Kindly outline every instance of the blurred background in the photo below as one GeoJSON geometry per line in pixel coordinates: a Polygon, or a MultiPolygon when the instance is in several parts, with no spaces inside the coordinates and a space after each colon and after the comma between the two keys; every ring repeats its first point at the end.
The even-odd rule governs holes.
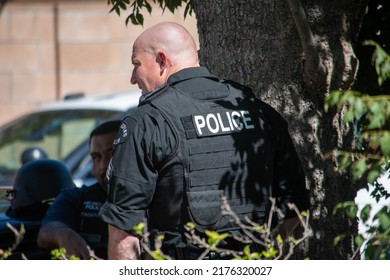
{"type": "Polygon", "coordinates": [[[129,82],[131,71],[131,50],[134,39],[146,28],[158,22],[165,21],[173,21],[183,24],[198,41],[195,16],[184,18],[184,9],[173,14],[167,10],[163,15],[161,9],[154,7],[151,15],[144,11],[145,21],[144,26],[125,25],[126,14],[120,17],[114,13],[109,13],[111,8],[105,0],[0,0],[0,125],[9,121],[44,104],[63,99],[67,94],[81,92],[88,96],[96,95],[126,90],[137,89],[129,82]]]}

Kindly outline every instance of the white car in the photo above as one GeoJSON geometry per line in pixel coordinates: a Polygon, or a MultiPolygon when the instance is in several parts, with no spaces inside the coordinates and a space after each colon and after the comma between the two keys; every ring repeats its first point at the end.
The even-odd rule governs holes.
{"type": "Polygon", "coordinates": [[[88,142],[89,134],[95,126],[107,120],[114,119],[121,119],[126,112],[138,105],[140,95],[140,91],[135,91],[131,92],[123,92],[106,95],[90,97],[85,97],[79,94],[67,96],[63,101],[57,102],[44,106],[10,122],[0,127],[0,187],[10,187],[16,170],[21,166],[21,154],[27,149],[33,147],[38,147],[44,151],[49,159],[54,159],[63,161],[68,167],[75,179],[77,184],[81,185],[84,181],[89,179],[93,180],[93,177],[85,167],[88,163],[88,142]]]}

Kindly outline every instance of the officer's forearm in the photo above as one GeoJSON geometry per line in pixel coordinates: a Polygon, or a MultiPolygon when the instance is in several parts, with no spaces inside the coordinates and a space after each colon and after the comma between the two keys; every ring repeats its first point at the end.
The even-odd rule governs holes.
{"type": "Polygon", "coordinates": [[[135,260],[140,258],[140,247],[138,238],[124,231],[113,226],[109,225],[109,229],[108,230],[109,234],[108,249],[108,258],[112,260],[135,260]]]}
{"type": "Polygon", "coordinates": [[[38,239],[37,241],[39,246],[46,249],[63,248],[66,250],[66,256],[68,257],[72,255],[84,259],[88,259],[91,257],[88,245],[84,239],[75,231],[62,222],[54,221],[46,224],[42,226],[39,232],[38,239]]]}
{"type": "Polygon", "coordinates": [[[57,248],[61,246],[61,239],[63,239],[66,231],[74,231],[71,229],[66,225],[61,222],[55,221],[46,224],[42,226],[41,227],[39,231],[38,238],[37,242],[40,247],[50,249],[57,248]]]}

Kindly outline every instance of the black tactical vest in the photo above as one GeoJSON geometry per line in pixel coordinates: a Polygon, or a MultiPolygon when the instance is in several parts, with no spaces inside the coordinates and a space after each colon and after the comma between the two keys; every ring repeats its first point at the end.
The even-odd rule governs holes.
{"type": "Polygon", "coordinates": [[[106,199],[106,195],[99,185],[95,183],[95,185],[88,187],[86,191],[83,194],[83,202],[81,207],[80,216],[80,221],[79,234],[82,236],[95,252],[96,255],[101,258],[106,258],[107,245],[108,239],[108,233],[107,224],[98,218],[99,211],[106,199]]]}
{"type": "Polygon", "coordinates": [[[156,108],[166,119],[177,135],[177,148],[175,153],[159,167],[159,178],[151,207],[149,209],[149,220],[151,228],[165,230],[165,235],[173,228],[182,226],[188,221],[194,222],[199,230],[209,229],[222,232],[238,229],[237,225],[233,223],[228,215],[223,215],[221,211],[222,196],[226,197],[228,202],[234,213],[242,219],[246,217],[257,223],[261,223],[266,219],[265,214],[269,206],[268,199],[271,195],[274,169],[273,162],[276,140],[268,119],[271,108],[256,98],[250,89],[231,82],[225,82],[228,88],[224,98],[212,99],[214,93],[210,90],[206,99],[198,99],[182,90],[177,89],[176,84],[171,84],[157,92],[145,102],[156,108]]]}

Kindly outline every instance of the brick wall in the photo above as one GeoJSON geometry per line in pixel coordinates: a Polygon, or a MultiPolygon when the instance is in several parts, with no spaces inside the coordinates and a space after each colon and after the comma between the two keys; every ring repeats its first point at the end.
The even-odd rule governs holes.
{"type": "Polygon", "coordinates": [[[0,125],[36,107],[63,98],[67,93],[83,91],[87,96],[135,88],[129,82],[131,71],[131,50],[134,39],[146,28],[158,22],[165,21],[176,21],[186,26],[197,40],[196,19],[192,17],[183,18],[184,10],[177,11],[174,15],[167,11],[162,15],[161,10],[155,8],[151,16],[145,11],[145,27],[125,25],[125,13],[120,18],[114,13],[108,14],[110,8],[105,0],[14,0],[7,3],[0,14],[0,125]]]}

